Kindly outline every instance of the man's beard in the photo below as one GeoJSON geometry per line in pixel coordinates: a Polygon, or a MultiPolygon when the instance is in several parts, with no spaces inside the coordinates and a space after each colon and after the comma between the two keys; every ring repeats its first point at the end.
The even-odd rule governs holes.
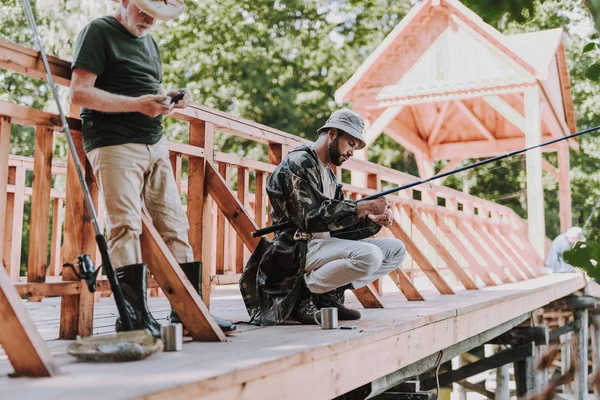
{"type": "Polygon", "coordinates": [[[340,149],[339,148],[339,137],[336,137],[330,144],[328,149],[331,162],[336,166],[341,166],[345,160],[345,158],[341,153],[340,149]]]}

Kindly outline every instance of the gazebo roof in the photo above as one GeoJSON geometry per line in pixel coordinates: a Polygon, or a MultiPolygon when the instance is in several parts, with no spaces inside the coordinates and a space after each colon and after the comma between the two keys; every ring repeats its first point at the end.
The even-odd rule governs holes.
{"type": "Polygon", "coordinates": [[[348,102],[372,125],[367,131],[367,139],[370,144],[383,130],[411,151],[433,159],[449,157],[448,145],[468,142],[474,145],[465,157],[486,156],[520,147],[524,142],[524,112],[523,89],[537,85],[540,89],[542,104],[542,139],[561,136],[576,131],[561,29],[507,36],[502,34],[457,0],[424,0],[417,4],[367,59],[355,73],[336,93],[338,103],[348,102]],[[503,141],[500,146],[488,144],[503,141]]]}

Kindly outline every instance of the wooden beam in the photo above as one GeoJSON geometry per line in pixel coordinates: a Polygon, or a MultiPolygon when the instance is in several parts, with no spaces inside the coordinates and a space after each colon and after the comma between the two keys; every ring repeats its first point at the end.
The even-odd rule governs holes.
{"type": "MultiPolygon", "coordinates": [[[[65,223],[63,255],[64,262],[69,262],[81,254],[95,254],[97,247],[95,240],[95,233],[86,209],[83,192],[74,163],[73,155],[69,151],[67,169],[65,223]]],[[[94,295],[86,287],[77,295],[61,296],[61,313],[59,338],[73,340],[78,336],[90,336],[93,332],[94,295]]],[[[92,183],[88,168],[86,168],[86,158],[83,146],[81,133],[76,131],[71,132],[79,160],[82,164],[87,183],[92,183]]],[[[80,281],[70,269],[63,268],[63,281],[80,281]]],[[[94,196],[91,200],[97,205],[98,195],[97,185],[95,189],[90,186],[90,194],[94,196]]]]}
{"type": "Polygon", "coordinates": [[[421,137],[423,138],[427,133],[427,131],[424,126],[417,110],[418,105],[412,105],[409,109],[413,119],[416,127],[417,127],[417,134],[421,137]]]}
{"type": "MultiPolygon", "coordinates": [[[[439,382],[440,386],[446,386],[451,383],[458,381],[491,369],[529,357],[534,353],[534,344],[530,342],[512,349],[503,351],[495,354],[487,358],[469,364],[456,370],[450,371],[439,375],[439,382]]],[[[430,390],[435,388],[437,384],[435,376],[421,381],[421,386],[422,390],[430,390]]]]}
{"type": "MultiPolygon", "coordinates": [[[[433,159],[450,159],[455,158],[459,155],[472,158],[483,158],[496,156],[507,153],[511,151],[517,150],[526,146],[526,139],[523,137],[503,139],[497,139],[495,143],[485,140],[438,144],[431,148],[431,155],[433,159]]],[[[558,144],[553,144],[543,147],[545,152],[552,152],[558,150],[558,144]]],[[[542,143],[554,139],[549,135],[542,136],[542,143]]]]}
{"type": "Polygon", "coordinates": [[[505,273],[503,267],[494,260],[488,252],[483,246],[480,239],[475,237],[471,232],[468,225],[462,221],[454,220],[455,224],[460,232],[462,233],[467,240],[469,242],[473,245],[475,249],[484,260],[486,260],[487,266],[491,271],[495,274],[505,283],[511,283],[513,282],[509,276],[505,273]]]}
{"type": "Polygon", "coordinates": [[[377,295],[375,290],[370,283],[369,285],[363,287],[359,289],[354,289],[353,292],[361,304],[365,308],[384,308],[383,304],[377,295]]]}
{"type": "Polygon", "coordinates": [[[37,126],[35,136],[34,163],[32,192],[31,203],[31,211],[28,260],[28,266],[27,270],[28,282],[43,282],[45,279],[47,264],[48,252],[48,237],[51,181],[52,179],[51,170],[53,147],[53,128],[45,126],[37,126]]]}
{"type": "Polygon", "coordinates": [[[558,170],[549,162],[545,159],[542,159],[542,164],[543,170],[544,170],[554,176],[555,179],[560,180],[559,174],[559,170],[558,170]]]}
{"type": "Polygon", "coordinates": [[[421,217],[418,211],[410,206],[406,206],[406,211],[413,214],[411,215],[413,223],[446,264],[457,279],[457,280],[461,282],[467,290],[477,290],[478,288],[476,284],[468,274],[463,269],[450,253],[443,245],[435,234],[421,217]]]}
{"type": "Polygon", "coordinates": [[[569,72],[569,68],[568,68],[564,43],[561,41],[556,55],[557,67],[559,75],[563,105],[565,112],[565,117],[571,134],[577,132],[576,119],[574,115],[573,98],[572,100],[570,81],[569,72]]]}
{"type": "Polygon", "coordinates": [[[429,157],[430,153],[427,143],[416,133],[409,129],[403,124],[395,123],[395,120],[386,127],[386,133],[393,139],[408,150],[415,154],[423,154],[429,157]]]}
{"type": "MultiPolygon", "coordinates": [[[[0,100],[0,107],[3,115],[11,118],[12,123],[22,125],[30,126],[34,127],[40,125],[44,125],[51,126],[58,129],[62,129],[62,123],[59,115],[48,113],[41,110],[0,100]]],[[[67,117],[67,122],[72,130],[81,131],[81,121],[73,118],[67,117]]]]}
{"type": "MultiPolygon", "coordinates": [[[[0,40],[0,68],[15,71],[25,75],[44,80],[48,80],[41,57],[39,52],[35,50],[4,40],[0,40]]],[[[71,63],[50,55],[46,56],[55,82],[62,85],[69,86],[71,77],[71,63]]]]}
{"type": "MultiPolygon", "coordinates": [[[[239,201],[242,206],[246,207],[246,200],[248,192],[247,188],[249,180],[249,176],[248,169],[243,167],[238,167],[237,192],[237,196],[239,201]]],[[[236,238],[236,273],[241,274],[244,268],[244,244],[242,240],[238,235],[236,238]]]]}
{"type": "MultiPolygon", "coordinates": [[[[544,257],[545,253],[544,246],[545,231],[544,204],[544,197],[542,181],[542,154],[540,148],[526,152],[526,159],[527,181],[527,204],[529,235],[530,240],[540,257],[544,257]]],[[[525,88],[525,112],[527,125],[526,146],[529,147],[542,143],[540,96],[538,86],[525,88]]]]}
{"type": "MultiPolygon", "coordinates": [[[[226,224],[225,226],[226,219],[223,213],[219,210],[217,210],[216,244],[216,274],[220,275],[224,274],[225,270],[225,263],[226,241],[226,224]]],[[[224,163],[219,163],[218,168],[219,173],[223,178],[227,184],[228,165],[224,163]]]]}
{"type": "Polygon", "coordinates": [[[388,275],[409,301],[424,301],[425,299],[422,295],[410,280],[401,267],[400,267],[395,270],[389,273],[388,275]]]}
{"type": "Polygon", "coordinates": [[[212,204],[207,194],[205,162],[214,160],[214,127],[211,123],[199,122],[191,122],[189,133],[190,146],[203,147],[205,158],[189,157],[188,172],[188,205],[187,210],[190,227],[188,234],[191,246],[196,260],[202,261],[202,286],[203,300],[208,308],[210,304],[210,294],[211,288],[210,281],[212,257],[212,237],[213,233],[212,216],[212,204]]]}
{"type": "Polygon", "coordinates": [[[442,126],[444,122],[448,112],[450,105],[450,101],[445,101],[442,106],[433,126],[432,130],[429,132],[428,139],[428,145],[431,146],[436,143],[442,126]]]}
{"type": "Polygon", "coordinates": [[[463,101],[459,100],[453,100],[453,102],[457,107],[467,118],[473,125],[481,135],[488,139],[490,141],[495,143],[496,139],[493,135],[470,109],[466,105],[463,101]]]}
{"type": "Polygon", "coordinates": [[[455,294],[452,289],[442,277],[437,270],[417,246],[410,236],[402,229],[400,220],[395,214],[394,219],[394,224],[389,228],[395,236],[404,242],[407,251],[413,259],[441,294],[455,294]]]}
{"type": "MultiPolygon", "coordinates": [[[[450,171],[454,169],[459,165],[462,160],[462,158],[456,158],[449,160],[448,164],[441,169],[437,174],[437,175],[445,173],[450,171]]],[[[441,178],[435,181],[437,182],[437,183],[441,185],[445,180],[447,178],[441,178]]]]}
{"type": "Polygon", "coordinates": [[[489,344],[510,345],[520,345],[532,342],[536,345],[549,345],[549,331],[547,326],[518,326],[493,339],[488,342],[489,344]]]}
{"type": "Polygon", "coordinates": [[[190,283],[183,271],[153,225],[148,216],[144,214],[142,218],[143,228],[140,238],[140,243],[143,250],[144,260],[157,282],[163,290],[171,305],[182,321],[193,338],[200,341],[226,341],[225,335],[214,320],[196,290],[190,283]]]}
{"type": "Polygon", "coordinates": [[[393,106],[385,109],[366,131],[364,135],[367,147],[373,144],[375,141],[386,128],[392,120],[394,120],[403,109],[403,106],[393,106]]]}
{"type": "Polygon", "coordinates": [[[54,199],[53,202],[52,230],[51,237],[51,255],[49,268],[47,270],[47,275],[55,276],[59,276],[61,269],[61,240],[62,236],[63,214],[62,216],[63,199],[54,199]]]}
{"type": "Polygon", "coordinates": [[[60,374],[60,370],[53,358],[51,353],[27,312],[26,308],[4,268],[0,268],[0,315],[2,315],[2,324],[0,324],[0,342],[18,376],[48,377],[60,374]]]}
{"type": "Polygon", "coordinates": [[[437,219],[438,227],[445,235],[455,247],[459,254],[461,254],[469,264],[469,266],[473,273],[480,277],[485,284],[489,286],[496,286],[495,282],[484,268],[480,266],[477,260],[455,233],[445,221],[445,217],[441,216],[437,219]]]}
{"type": "Polygon", "coordinates": [[[80,293],[82,289],[82,281],[59,281],[57,282],[31,283],[14,283],[15,288],[21,297],[31,296],[38,297],[58,296],[69,295],[75,295],[80,293]]]}
{"type": "Polygon", "coordinates": [[[570,169],[570,154],[568,146],[564,143],[559,146],[558,153],[558,162],[559,168],[558,172],[559,190],[559,204],[560,226],[561,232],[564,232],[572,226],[572,209],[571,190],[569,173],[570,169]]]}
{"type": "MultiPolygon", "coordinates": [[[[11,211],[11,217],[13,212],[7,208],[8,200],[7,186],[9,182],[9,169],[10,147],[10,143],[11,123],[10,118],[1,116],[0,119],[0,252],[3,252],[5,245],[5,231],[6,221],[9,216],[7,215],[7,211],[11,211]]],[[[0,254],[0,263],[4,264],[4,255],[0,254]]],[[[8,265],[0,265],[0,268],[8,267],[8,265]]]]}
{"type": "Polygon", "coordinates": [[[524,116],[522,115],[509,104],[496,94],[492,96],[484,96],[483,100],[507,120],[519,130],[524,133],[526,132],[526,124],[524,116]]]}
{"type": "Polygon", "coordinates": [[[252,237],[251,232],[258,229],[258,226],[235,195],[231,191],[224,180],[219,174],[212,164],[206,162],[206,177],[208,192],[217,205],[223,212],[226,217],[246,246],[251,252],[255,249],[260,239],[252,237]]]}

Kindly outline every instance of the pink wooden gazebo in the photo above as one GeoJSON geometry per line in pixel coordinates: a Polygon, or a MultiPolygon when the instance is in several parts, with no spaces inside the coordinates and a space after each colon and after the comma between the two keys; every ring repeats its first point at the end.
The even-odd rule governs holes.
{"type": "MultiPolygon", "coordinates": [[[[423,0],[417,4],[366,60],[348,81],[336,91],[336,101],[341,104],[347,102],[367,121],[366,140],[370,146],[383,131],[416,156],[421,177],[433,176],[433,160],[450,160],[445,170],[455,168],[462,159],[491,157],[572,133],[576,130],[565,51],[562,41],[562,30],[558,29],[515,35],[503,35],[457,0],[423,0]]],[[[543,256],[545,231],[542,177],[542,170],[549,172],[559,181],[561,231],[571,226],[571,204],[569,174],[569,146],[578,149],[577,141],[572,140],[545,147],[542,151],[558,151],[558,168],[543,160],[541,150],[527,152],[527,189],[529,236],[537,251],[543,256]]],[[[352,179],[358,184],[362,177],[355,174],[352,179]]]]}

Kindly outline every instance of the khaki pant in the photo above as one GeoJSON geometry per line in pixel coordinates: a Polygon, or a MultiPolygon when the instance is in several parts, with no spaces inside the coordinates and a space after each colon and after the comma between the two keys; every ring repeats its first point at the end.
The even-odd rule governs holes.
{"type": "Polygon", "coordinates": [[[305,271],[305,281],[310,291],[314,293],[325,293],[336,288],[352,283],[353,289],[358,289],[388,274],[400,266],[405,257],[405,247],[402,241],[394,238],[370,238],[357,241],[334,238],[326,238],[324,239],[313,239],[308,242],[305,271]]]}
{"type": "Polygon", "coordinates": [[[146,206],[154,225],[177,261],[181,263],[194,261],[193,252],[188,239],[189,222],[182,206],[170,163],[167,141],[164,136],[159,142],[153,145],[137,144],[128,144],[103,147],[92,150],[87,155],[105,202],[107,214],[106,224],[108,233],[107,240],[112,261],[115,268],[143,262],[139,238],[142,231],[142,207],[146,206]]]}

